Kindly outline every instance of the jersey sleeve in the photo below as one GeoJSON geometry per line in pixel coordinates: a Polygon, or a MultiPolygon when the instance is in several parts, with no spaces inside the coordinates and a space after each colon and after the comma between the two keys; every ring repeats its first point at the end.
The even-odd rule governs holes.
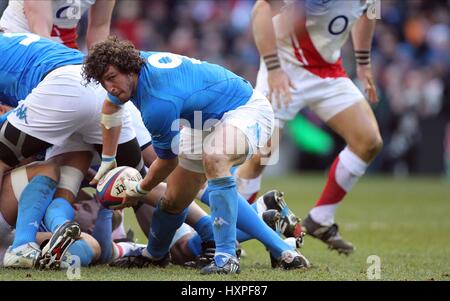
{"type": "Polygon", "coordinates": [[[152,143],[158,158],[165,159],[171,159],[177,156],[178,152],[179,138],[179,118],[180,114],[174,104],[168,101],[155,101],[151,106],[150,112],[144,111],[143,114],[144,122],[152,137],[152,143]]]}
{"type": "Polygon", "coordinates": [[[100,263],[108,263],[112,258],[112,230],[113,232],[112,225],[112,218],[113,214],[112,210],[107,209],[102,206],[100,206],[95,224],[93,231],[93,236],[99,243],[101,248],[100,263]]]}

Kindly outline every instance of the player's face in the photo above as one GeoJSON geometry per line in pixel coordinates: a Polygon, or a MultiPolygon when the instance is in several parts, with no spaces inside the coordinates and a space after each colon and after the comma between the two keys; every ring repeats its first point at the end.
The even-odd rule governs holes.
{"type": "Polygon", "coordinates": [[[124,102],[128,101],[131,97],[133,93],[134,89],[136,85],[137,76],[130,74],[126,74],[122,73],[115,67],[110,65],[105,73],[101,82],[102,86],[112,95],[116,97],[121,101],[124,102]]]}
{"type": "Polygon", "coordinates": [[[92,235],[94,229],[98,211],[99,207],[98,203],[94,200],[84,200],[74,204],[75,210],[76,216],[75,214],[75,219],[79,224],[82,229],[82,231],[92,235]]]}

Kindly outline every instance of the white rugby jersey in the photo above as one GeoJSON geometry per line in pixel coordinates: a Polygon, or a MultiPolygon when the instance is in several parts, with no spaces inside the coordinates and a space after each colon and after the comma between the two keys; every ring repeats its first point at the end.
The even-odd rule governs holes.
{"type": "MultiPolygon", "coordinates": [[[[77,48],[76,40],[77,38],[77,25],[82,15],[94,4],[96,0],[53,0],[53,25],[51,35],[55,41],[62,43],[71,48],[77,48]]],[[[5,28],[7,32],[30,32],[29,26],[24,11],[24,7],[23,0],[15,0],[10,1],[0,20],[0,27],[5,28]]]]}
{"type": "Polygon", "coordinates": [[[346,41],[352,28],[355,23],[375,0],[297,0],[295,1],[285,1],[286,5],[283,9],[281,13],[274,17],[273,21],[277,40],[278,50],[282,58],[294,64],[301,66],[316,75],[323,77],[342,77],[347,76],[342,66],[341,52],[341,48],[346,41]],[[303,11],[302,16],[298,15],[298,11],[303,11]]]}

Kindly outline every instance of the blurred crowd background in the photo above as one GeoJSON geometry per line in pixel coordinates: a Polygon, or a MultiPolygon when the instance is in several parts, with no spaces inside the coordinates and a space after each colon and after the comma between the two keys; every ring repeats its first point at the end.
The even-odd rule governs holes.
{"type": "MultiPolygon", "coordinates": [[[[450,0],[381,0],[381,18],[377,24],[372,55],[372,66],[379,91],[380,101],[374,108],[385,144],[382,152],[371,167],[370,172],[392,173],[398,176],[413,174],[434,174],[450,176],[450,0]]],[[[251,29],[251,10],[255,0],[118,0],[114,11],[112,33],[122,38],[131,40],[138,49],[174,52],[220,64],[255,83],[259,62],[259,56],[254,44],[251,29]]],[[[273,172],[281,172],[293,169],[323,169],[329,165],[343,146],[343,141],[331,133],[319,119],[305,109],[301,116],[320,130],[332,143],[324,144],[324,151],[312,150],[294,142],[292,135],[296,131],[286,132],[281,149],[280,164],[273,168],[273,172]]],[[[345,67],[351,77],[355,77],[355,65],[352,48],[349,42],[344,48],[343,54],[345,67]]],[[[85,16],[79,29],[81,37],[85,31],[86,20],[85,16]]],[[[0,14],[8,1],[1,0],[0,14]]],[[[84,47],[82,38],[79,46],[84,47]]],[[[341,1],[360,1],[356,0],[336,0],[341,1]]]]}

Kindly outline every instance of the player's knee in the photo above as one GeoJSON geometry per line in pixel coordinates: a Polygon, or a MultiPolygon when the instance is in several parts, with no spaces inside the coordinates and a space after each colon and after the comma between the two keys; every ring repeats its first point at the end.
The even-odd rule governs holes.
{"type": "Polygon", "coordinates": [[[379,133],[377,133],[367,138],[367,140],[365,144],[365,151],[367,154],[371,159],[375,158],[377,154],[381,151],[383,145],[383,141],[379,133]]]}
{"type": "Polygon", "coordinates": [[[383,141],[379,133],[377,131],[376,133],[372,133],[368,134],[359,140],[358,146],[354,149],[359,149],[358,154],[362,158],[370,161],[374,159],[381,150],[383,145],[383,141]]]}
{"type": "Polygon", "coordinates": [[[232,164],[231,164],[230,160],[227,155],[223,154],[207,154],[209,155],[204,155],[203,161],[205,169],[206,174],[210,177],[216,177],[228,171],[232,164]]]}
{"type": "MultiPolygon", "coordinates": [[[[258,175],[261,174],[264,168],[264,167],[261,163],[261,156],[260,154],[256,154],[254,155],[253,155],[249,162],[250,163],[249,166],[254,173],[258,175]]],[[[269,155],[270,157],[270,152],[269,155]]]]}
{"type": "Polygon", "coordinates": [[[168,194],[167,192],[166,197],[161,198],[159,205],[160,209],[171,214],[178,214],[182,212],[185,208],[183,206],[180,202],[176,202],[176,198],[169,193],[168,194]]]}
{"type": "Polygon", "coordinates": [[[59,181],[60,175],[60,171],[59,167],[55,164],[46,164],[39,167],[39,171],[38,174],[41,175],[46,176],[57,182],[59,181]]]}

